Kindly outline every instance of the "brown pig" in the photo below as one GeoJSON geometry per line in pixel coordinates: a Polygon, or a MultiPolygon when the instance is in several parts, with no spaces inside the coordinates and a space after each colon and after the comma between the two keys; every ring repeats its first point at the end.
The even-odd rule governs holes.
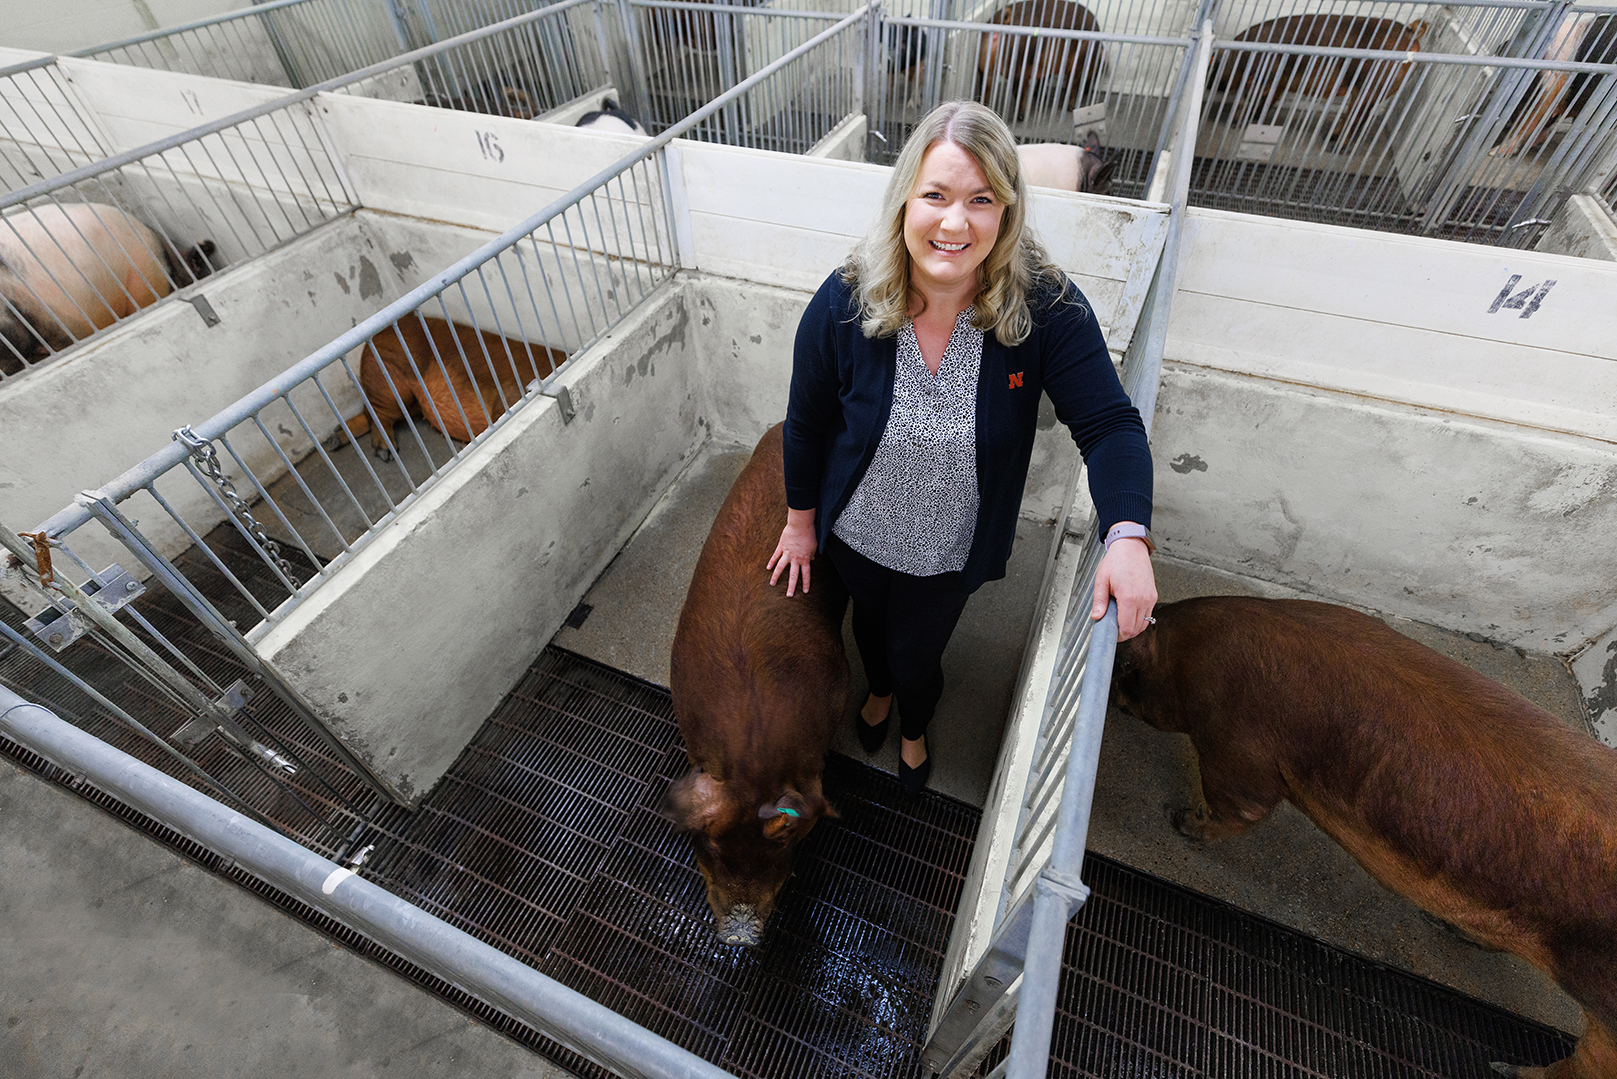
{"type": "Polygon", "coordinates": [[[383,460],[392,460],[391,439],[395,425],[407,415],[424,417],[430,425],[451,438],[464,442],[481,434],[522,396],[528,383],[549,374],[566,359],[565,353],[432,317],[409,315],[372,337],[362,348],[359,385],[380,423],[374,426],[365,412],[347,422],[355,438],[370,430],[372,450],[383,460]]]}
{"type": "Polygon", "coordinates": [[[1549,1079],[1613,1079],[1617,1070],[1617,752],[1470,669],[1349,608],[1304,601],[1206,596],[1156,608],[1156,625],[1119,646],[1111,691],[1116,706],[1162,730],[1187,733],[1198,752],[1206,809],[1185,813],[1175,823],[1191,838],[1212,839],[1250,829],[1283,799],[1292,802],[1384,885],[1488,946],[1518,954],[1554,978],[1584,1009],[1588,1025],[1572,1056],[1543,1069],[1494,1065],[1503,1075],[1549,1079]]]}
{"type": "Polygon", "coordinates": [[[675,635],[671,660],[672,703],[694,770],[670,786],[661,807],[680,829],[692,835],[720,940],[729,945],[756,945],[791,869],[793,849],[832,808],[821,792],[822,769],[834,725],[842,720],[849,678],[840,629],[847,596],[828,559],[815,565],[812,589],[787,598],[785,581],[771,588],[766,565],[779,539],[787,511],[780,424],[764,435],[724,501],[699,557],[675,635]]]}

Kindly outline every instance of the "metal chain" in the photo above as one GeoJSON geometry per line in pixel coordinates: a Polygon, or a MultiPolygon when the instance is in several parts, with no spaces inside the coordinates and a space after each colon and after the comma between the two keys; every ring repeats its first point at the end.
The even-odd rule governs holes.
{"type": "Polygon", "coordinates": [[[281,551],[281,546],[267,535],[262,525],[253,516],[248,505],[237,492],[233,484],[223,473],[216,450],[211,442],[196,435],[188,425],[173,432],[173,438],[188,447],[195,462],[212,480],[231,506],[234,514],[261,548],[292,584],[295,590],[303,583],[281,551]]]}

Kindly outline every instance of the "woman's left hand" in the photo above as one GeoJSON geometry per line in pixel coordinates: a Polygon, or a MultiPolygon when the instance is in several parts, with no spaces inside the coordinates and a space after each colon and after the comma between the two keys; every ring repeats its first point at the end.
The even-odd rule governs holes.
{"type": "Polygon", "coordinates": [[[1148,549],[1144,541],[1136,538],[1122,538],[1115,541],[1102,559],[1097,570],[1091,618],[1097,621],[1105,615],[1109,597],[1116,597],[1118,608],[1119,641],[1131,638],[1144,631],[1158,597],[1148,549]]]}

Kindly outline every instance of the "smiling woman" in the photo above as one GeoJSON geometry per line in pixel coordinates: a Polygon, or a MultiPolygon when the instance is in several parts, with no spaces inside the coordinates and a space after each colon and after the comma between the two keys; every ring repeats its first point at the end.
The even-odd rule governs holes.
{"type": "Polygon", "coordinates": [[[1026,227],[1026,193],[1011,132],[997,115],[976,103],[950,101],[919,124],[898,158],[873,229],[812,299],[798,328],[784,442],[787,521],[769,565],[772,586],[785,574],[787,596],[811,584],[810,564],[822,548],[853,599],[853,632],[870,684],[855,730],[872,755],[885,741],[895,700],[901,723],[900,780],[911,793],[923,788],[932,768],[923,735],[943,690],[941,656],[970,596],[983,582],[1005,576],[1035,434],[1040,392],[1048,393],[1086,461],[1108,549],[1097,575],[1094,618],[1116,597],[1123,640],[1142,631],[1157,597],[1150,562],[1151,463],[1141,417],[1123,392],[1088,304],[1026,227]]]}

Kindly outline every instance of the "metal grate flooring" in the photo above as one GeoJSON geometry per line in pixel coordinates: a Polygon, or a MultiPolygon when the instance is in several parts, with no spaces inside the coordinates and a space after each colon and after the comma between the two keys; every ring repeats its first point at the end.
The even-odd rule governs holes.
{"type": "Polygon", "coordinates": [[[774,1079],[802,1075],[913,1075],[977,820],[974,809],[937,795],[906,806],[894,778],[836,756],[827,763],[826,785],[842,819],[822,822],[798,852],[795,875],[759,950],[734,949],[717,944],[690,842],[652,810],[667,784],[689,770],[666,692],[554,647],[544,652],[417,813],[381,818],[364,874],[737,1075],[774,1079]]]}
{"type": "MultiPolygon", "coordinates": [[[[919,1049],[978,819],[978,811],[940,795],[904,799],[892,777],[839,756],[828,759],[825,785],[842,818],[822,822],[799,850],[796,871],[757,951],[718,946],[690,844],[651,810],[666,784],[687,770],[667,692],[559,649],[547,648],[416,813],[384,809],[361,842],[374,845],[363,875],[740,1076],[773,1079],[814,1076],[903,1077],[920,1075],[919,1049]]],[[[1093,855],[1083,871],[1094,895],[1069,929],[1051,1063],[1052,1076],[1322,1079],[1485,1079],[1490,1059],[1542,1064],[1567,1054],[1573,1039],[1414,977],[1379,966],[1093,855]]],[[[316,914],[245,879],[240,881],[364,954],[370,954],[585,1077],[600,1070],[316,914]]],[[[54,770],[0,739],[0,750],[44,775],[54,770]]],[[[157,838],[184,847],[185,841],[146,821],[157,838]]],[[[67,775],[56,780],[107,803],[67,775]]],[[[1003,1054],[1003,1044],[981,1067],[985,1073],[1003,1054]]],[[[210,866],[237,880],[234,866],[210,866]]]]}

